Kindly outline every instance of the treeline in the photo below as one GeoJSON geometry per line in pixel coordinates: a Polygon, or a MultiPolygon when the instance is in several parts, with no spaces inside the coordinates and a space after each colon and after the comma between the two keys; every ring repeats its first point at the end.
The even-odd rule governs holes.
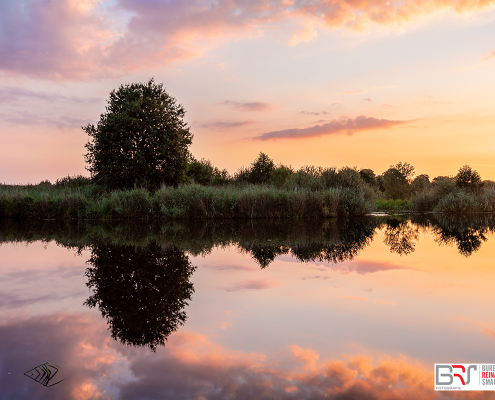
{"type": "Polygon", "coordinates": [[[377,209],[388,210],[432,211],[455,214],[475,212],[495,212],[495,182],[482,179],[479,173],[467,165],[461,167],[455,176],[437,176],[432,179],[426,174],[415,175],[415,167],[405,162],[399,162],[378,176],[373,170],[344,167],[339,169],[332,167],[304,166],[297,170],[289,166],[281,164],[277,165],[265,153],[261,153],[249,167],[242,167],[230,177],[226,170],[221,171],[213,166],[209,160],[194,161],[190,164],[186,173],[186,179],[190,182],[196,182],[206,185],[229,185],[262,184],[294,191],[300,190],[321,191],[333,188],[345,189],[361,194],[366,201],[374,201],[377,209]]]}
{"type": "Polygon", "coordinates": [[[439,176],[431,180],[427,174],[415,176],[414,167],[407,163],[399,162],[380,175],[369,169],[304,166],[297,170],[287,165],[277,164],[264,153],[260,153],[250,166],[241,168],[232,175],[213,166],[209,160],[190,159],[184,172],[181,184],[175,187],[165,186],[155,190],[145,187],[130,189],[111,190],[87,177],[79,176],[68,176],[57,180],[54,184],[44,181],[36,185],[0,185],[0,217],[56,219],[167,219],[266,218],[320,218],[340,216],[361,216],[377,210],[406,210],[423,212],[430,211],[457,214],[476,212],[495,212],[495,182],[483,181],[478,172],[466,165],[453,177],[439,176]]]}

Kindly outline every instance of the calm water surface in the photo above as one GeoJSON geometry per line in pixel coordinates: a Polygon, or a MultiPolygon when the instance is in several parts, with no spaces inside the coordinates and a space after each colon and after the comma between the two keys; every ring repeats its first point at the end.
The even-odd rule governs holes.
{"type": "Polygon", "coordinates": [[[438,393],[433,391],[433,363],[495,363],[495,267],[494,218],[485,215],[461,220],[425,215],[409,217],[372,217],[354,220],[307,221],[303,223],[269,221],[152,225],[72,225],[61,223],[0,220],[0,399],[391,399],[492,398],[491,392],[438,393]],[[61,368],[47,386],[23,374],[46,361],[61,368]]]}

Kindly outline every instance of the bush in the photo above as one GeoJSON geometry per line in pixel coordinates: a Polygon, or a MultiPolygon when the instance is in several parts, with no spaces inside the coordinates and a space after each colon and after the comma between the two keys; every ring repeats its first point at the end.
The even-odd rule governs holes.
{"type": "Polygon", "coordinates": [[[468,213],[470,212],[483,211],[485,210],[477,208],[477,200],[475,195],[471,193],[468,193],[462,190],[457,190],[450,193],[441,199],[440,200],[437,205],[434,209],[435,212],[440,212],[452,214],[468,213]]]}
{"type": "Polygon", "coordinates": [[[275,168],[275,169],[271,171],[268,183],[280,188],[280,187],[284,186],[287,181],[294,173],[293,169],[289,166],[280,165],[275,168]]]}
{"type": "Polygon", "coordinates": [[[216,167],[215,168],[209,160],[202,159],[199,161],[193,158],[193,159],[189,164],[186,170],[186,177],[196,183],[204,185],[221,185],[225,184],[229,181],[229,177],[228,173],[225,169],[221,171],[216,167]]]}
{"type": "Polygon", "coordinates": [[[76,175],[72,176],[68,175],[68,176],[61,178],[57,179],[55,183],[55,186],[62,187],[67,187],[74,188],[83,187],[91,184],[92,183],[91,178],[80,175],[76,175]]]}

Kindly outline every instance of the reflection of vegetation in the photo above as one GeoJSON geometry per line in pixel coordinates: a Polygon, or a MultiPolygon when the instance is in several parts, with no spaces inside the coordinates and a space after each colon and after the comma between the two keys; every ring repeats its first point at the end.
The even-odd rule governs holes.
{"type": "Polygon", "coordinates": [[[93,289],[94,293],[84,303],[92,308],[97,306],[108,322],[112,337],[124,343],[137,346],[148,346],[153,350],[159,345],[163,345],[168,336],[187,320],[184,308],[194,291],[193,286],[189,279],[194,270],[187,256],[175,246],[163,248],[153,242],[137,248],[133,246],[97,243],[92,246],[91,257],[88,262],[92,266],[84,273],[88,278],[87,286],[93,289]]]}
{"type": "Polygon", "coordinates": [[[387,218],[387,225],[384,234],[384,243],[389,246],[392,253],[396,253],[400,255],[407,255],[415,251],[415,246],[419,236],[418,226],[412,225],[408,219],[387,218]]]}
{"type": "Polygon", "coordinates": [[[456,245],[461,254],[468,257],[473,253],[479,250],[483,242],[488,240],[487,234],[495,232],[495,223],[493,215],[476,215],[470,218],[438,215],[438,225],[433,228],[436,234],[436,242],[440,244],[451,245],[456,245]]]}
{"type": "Polygon", "coordinates": [[[215,247],[235,246],[242,252],[249,254],[262,267],[268,266],[278,255],[292,254],[300,261],[320,261],[339,262],[352,259],[372,241],[374,231],[376,227],[385,227],[385,243],[390,247],[392,252],[400,254],[410,254],[414,249],[421,230],[432,233],[439,244],[455,244],[463,255],[468,255],[480,247],[490,232],[495,232],[495,216],[487,214],[461,217],[432,214],[416,214],[408,216],[368,217],[350,219],[330,219],[290,221],[275,219],[253,220],[221,220],[181,222],[173,221],[166,224],[150,223],[130,223],[106,221],[95,224],[84,221],[51,221],[0,219],[0,242],[13,241],[54,240],[62,246],[79,249],[93,247],[95,243],[102,242],[135,247],[142,247],[154,242],[163,247],[174,246],[193,255],[206,255],[215,247]]]}

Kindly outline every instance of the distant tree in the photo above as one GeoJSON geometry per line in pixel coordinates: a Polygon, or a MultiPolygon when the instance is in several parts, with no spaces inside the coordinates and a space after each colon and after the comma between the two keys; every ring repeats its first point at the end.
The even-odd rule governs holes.
{"type": "Polygon", "coordinates": [[[430,186],[429,176],[425,174],[421,174],[414,179],[411,184],[411,191],[414,195],[414,193],[419,193],[423,191],[428,189],[430,186]]]}
{"type": "Polygon", "coordinates": [[[288,178],[294,174],[294,171],[291,166],[287,166],[280,164],[282,165],[275,166],[277,167],[270,172],[269,183],[274,185],[278,187],[282,187],[286,182],[288,178]]]}
{"type": "Polygon", "coordinates": [[[460,168],[457,174],[454,179],[455,179],[455,183],[457,187],[474,191],[479,191],[483,187],[483,183],[480,174],[469,166],[465,165],[460,168]]]}
{"type": "Polygon", "coordinates": [[[394,166],[390,166],[390,168],[394,168],[398,170],[405,178],[409,183],[412,182],[414,175],[415,171],[414,173],[415,168],[413,166],[406,162],[405,163],[399,162],[394,166]]]}
{"type": "Polygon", "coordinates": [[[363,181],[371,185],[374,185],[375,183],[375,173],[370,169],[361,169],[359,172],[360,175],[363,181]]]}
{"type": "Polygon", "coordinates": [[[404,174],[395,168],[389,168],[383,175],[383,185],[385,189],[385,195],[392,199],[405,199],[409,197],[410,193],[410,185],[404,174]]]}
{"type": "Polygon", "coordinates": [[[204,185],[217,185],[226,183],[229,179],[227,170],[220,170],[212,165],[211,161],[204,159],[199,160],[199,161],[192,157],[192,161],[188,165],[186,171],[186,175],[188,179],[191,179],[195,182],[204,185]]]}
{"type": "Polygon", "coordinates": [[[249,176],[249,182],[256,184],[266,183],[270,177],[270,173],[275,169],[275,165],[273,160],[268,157],[265,153],[261,152],[256,159],[251,165],[249,176]]]}
{"type": "Polygon", "coordinates": [[[85,145],[88,151],[85,157],[92,180],[110,189],[129,188],[137,186],[144,186],[155,189],[162,184],[177,186],[184,178],[189,156],[188,146],[191,144],[193,136],[184,120],[185,110],[176,100],[167,93],[161,84],[156,83],[151,79],[146,83],[137,83],[121,85],[117,90],[113,90],[107,103],[106,112],[102,114],[96,126],[89,124],[83,127],[91,140],[85,145]]]}

